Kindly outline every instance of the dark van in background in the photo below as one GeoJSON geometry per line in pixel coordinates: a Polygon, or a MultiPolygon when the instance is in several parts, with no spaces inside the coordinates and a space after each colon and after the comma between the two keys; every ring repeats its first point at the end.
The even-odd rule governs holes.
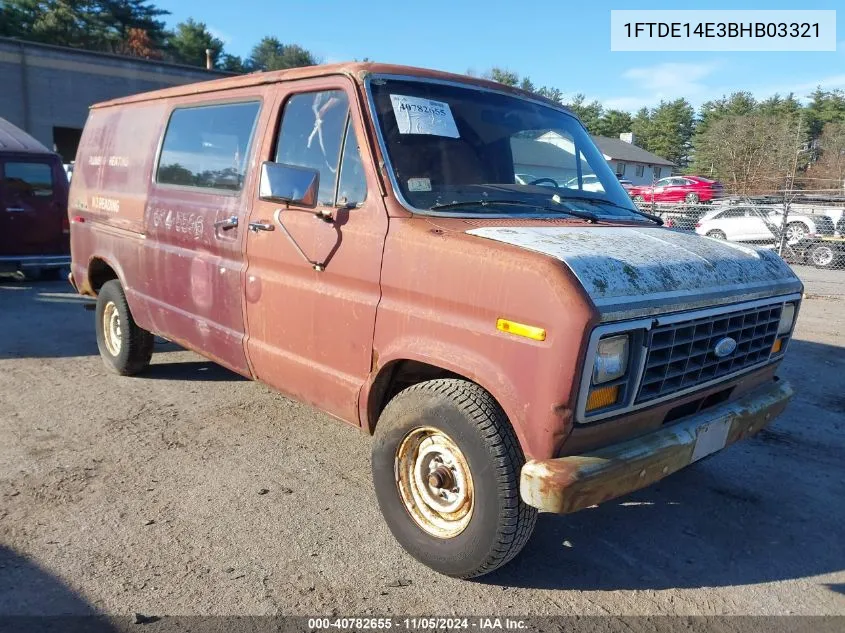
{"type": "Polygon", "coordinates": [[[31,136],[0,117],[0,273],[22,273],[32,278],[43,278],[55,275],[70,263],[69,232],[67,209],[69,183],[60,156],[48,149],[31,136]]]}

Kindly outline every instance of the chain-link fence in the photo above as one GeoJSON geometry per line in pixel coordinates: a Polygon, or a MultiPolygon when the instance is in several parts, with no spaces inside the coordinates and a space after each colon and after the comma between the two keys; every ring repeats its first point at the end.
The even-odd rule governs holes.
{"type": "Polygon", "coordinates": [[[791,265],[802,280],[824,294],[845,297],[845,200],[777,195],[753,197],[728,197],[707,204],[665,203],[650,201],[638,201],[639,208],[662,218],[665,226],[679,230],[695,232],[700,235],[772,249],[791,265]]]}

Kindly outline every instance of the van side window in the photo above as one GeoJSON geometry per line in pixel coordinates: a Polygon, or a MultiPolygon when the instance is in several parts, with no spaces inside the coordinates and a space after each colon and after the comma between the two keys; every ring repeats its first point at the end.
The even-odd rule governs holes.
{"type": "Polygon", "coordinates": [[[289,98],[284,107],[275,156],[276,162],[315,169],[320,173],[318,201],[321,205],[335,206],[340,198],[346,197],[349,203],[360,203],[366,194],[366,185],[360,183],[363,179],[363,170],[359,156],[348,156],[357,153],[358,146],[349,118],[349,107],[347,95],[341,89],[317,92],[296,94],[289,98]],[[351,133],[344,156],[344,163],[349,162],[349,166],[341,170],[343,174],[338,178],[341,155],[347,130],[351,133]],[[343,188],[343,192],[337,192],[338,185],[343,188]],[[356,176],[355,158],[358,164],[356,176]]]}
{"type": "Polygon", "coordinates": [[[23,162],[6,162],[4,168],[4,179],[8,191],[16,196],[27,197],[33,196],[44,197],[51,196],[53,192],[53,176],[51,166],[45,163],[23,162]]]}
{"type": "Polygon", "coordinates": [[[180,108],[173,110],[164,138],[156,178],[157,183],[204,188],[240,191],[243,186],[253,132],[260,107],[260,102],[243,102],[230,104],[180,108]]]}

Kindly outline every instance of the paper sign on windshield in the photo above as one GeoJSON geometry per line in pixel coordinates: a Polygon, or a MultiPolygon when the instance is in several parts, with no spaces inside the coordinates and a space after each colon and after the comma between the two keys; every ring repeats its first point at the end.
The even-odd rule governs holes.
{"type": "Polygon", "coordinates": [[[409,96],[390,94],[391,101],[400,134],[423,134],[459,138],[459,134],[448,103],[428,99],[409,96]]]}

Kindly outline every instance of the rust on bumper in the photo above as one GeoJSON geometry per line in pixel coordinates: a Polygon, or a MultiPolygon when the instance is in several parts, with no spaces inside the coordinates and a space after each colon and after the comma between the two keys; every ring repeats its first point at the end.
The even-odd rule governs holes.
{"type": "Polygon", "coordinates": [[[722,423],[728,426],[725,446],[752,435],[766,426],[783,411],[793,394],[791,386],[786,381],[776,381],[749,393],[740,399],[707,410],[680,422],[640,437],[588,453],[547,460],[531,460],[524,465],[521,475],[521,496],[526,503],[543,511],[559,513],[569,513],[606,501],[647,486],[692,463],[697,439],[701,432],[712,425],[722,423]]]}

